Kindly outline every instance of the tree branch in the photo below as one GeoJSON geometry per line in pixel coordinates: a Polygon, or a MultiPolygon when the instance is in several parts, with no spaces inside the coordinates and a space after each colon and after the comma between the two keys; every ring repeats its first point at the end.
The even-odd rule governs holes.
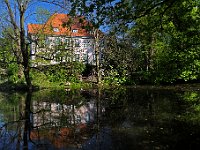
{"type": "Polygon", "coordinates": [[[14,14],[11,8],[10,4],[8,0],[4,0],[5,3],[7,7],[11,21],[11,23],[13,26],[15,30],[13,31],[18,30],[19,30],[19,29],[15,21],[14,14]]]}

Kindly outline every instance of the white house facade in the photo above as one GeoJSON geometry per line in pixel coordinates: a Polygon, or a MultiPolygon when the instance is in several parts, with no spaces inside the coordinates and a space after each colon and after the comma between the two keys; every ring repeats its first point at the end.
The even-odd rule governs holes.
{"type": "Polygon", "coordinates": [[[85,29],[89,23],[81,17],[74,18],[70,21],[70,16],[65,14],[53,14],[48,20],[45,24],[28,24],[28,34],[31,41],[31,56],[32,64],[35,66],[49,64],[56,64],[74,61],[78,61],[87,64],[95,65],[94,37],[89,31],[85,29]],[[71,22],[69,26],[68,22],[71,22]]]}

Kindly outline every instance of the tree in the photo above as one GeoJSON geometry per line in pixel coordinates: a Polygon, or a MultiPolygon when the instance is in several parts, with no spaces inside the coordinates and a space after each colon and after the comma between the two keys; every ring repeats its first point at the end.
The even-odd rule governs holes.
{"type": "Polygon", "coordinates": [[[199,78],[199,56],[198,52],[200,47],[199,46],[199,40],[200,36],[199,31],[199,23],[198,25],[199,19],[198,8],[200,3],[197,1],[181,1],[174,3],[173,7],[167,10],[167,12],[163,15],[161,27],[162,27],[162,32],[159,34],[163,36],[156,36],[157,42],[154,46],[157,50],[156,51],[156,61],[158,62],[157,67],[157,72],[163,75],[159,77],[162,81],[166,80],[170,81],[183,80],[187,81],[190,80],[195,80],[199,78]],[[164,68],[164,65],[168,67],[164,68]],[[165,59],[163,58],[164,56],[165,53],[165,59]]]}
{"type": "Polygon", "coordinates": [[[3,0],[4,5],[5,4],[7,12],[8,12],[9,20],[13,29],[13,34],[10,34],[10,35],[15,43],[14,45],[16,45],[15,54],[17,61],[20,67],[22,64],[23,68],[23,74],[24,74],[27,85],[27,87],[30,91],[32,89],[32,85],[29,73],[30,72],[29,59],[28,44],[26,43],[25,34],[25,24],[24,26],[25,18],[25,13],[29,4],[32,1],[28,0],[16,0],[14,4],[15,7],[14,7],[13,7],[13,3],[12,6],[9,0],[3,0]],[[16,17],[18,17],[14,14],[19,13],[19,20],[16,17]],[[17,8],[15,10],[14,8],[17,8]],[[18,12],[16,12],[16,10],[17,10],[18,12]],[[18,22],[18,20],[19,21],[19,25],[18,22]]]}
{"type": "MultiPolygon", "coordinates": [[[[27,19],[30,9],[34,9],[33,6],[36,1],[39,5],[40,0],[17,0],[10,2],[12,1],[6,0],[2,0],[3,5],[5,9],[2,9],[2,13],[4,10],[5,17],[6,15],[5,20],[2,24],[2,26],[7,26],[9,27],[4,29],[7,37],[9,37],[12,42],[12,50],[16,59],[16,61],[18,65],[19,70],[18,75],[21,78],[25,78],[26,83],[27,87],[30,91],[32,88],[32,84],[30,76],[30,68],[31,70],[30,63],[30,59],[29,44],[33,42],[33,41],[27,38],[26,39],[25,29],[26,31],[25,22],[25,18],[27,19]]],[[[37,14],[45,13],[45,16],[48,16],[48,11],[44,9],[40,8],[36,9],[37,14]]],[[[33,13],[35,12],[31,12],[33,14],[29,14],[30,15],[36,15],[36,19],[39,16],[33,13]]],[[[45,18],[40,18],[39,22],[40,21],[44,21],[45,18]]]]}
{"type": "MultiPolygon", "coordinates": [[[[117,30],[125,33],[127,37],[131,37],[132,41],[130,44],[134,45],[136,50],[142,52],[143,56],[141,60],[144,62],[140,65],[143,72],[142,76],[146,76],[148,82],[158,83],[162,82],[166,82],[170,83],[179,80],[195,80],[199,78],[199,56],[198,52],[199,48],[199,14],[197,13],[199,8],[199,1],[192,1],[180,0],[174,1],[170,0],[158,1],[149,0],[144,2],[142,1],[128,1],[124,0],[117,3],[114,8],[112,12],[116,17],[111,19],[117,30]]],[[[129,50],[133,52],[131,48],[129,50]]]]}
{"type": "Polygon", "coordinates": [[[120,32],[120,38],[119,35],[118,35],[115,30],[114,33],[111,33],[106,36],[106,49],[104,52],[103,68],[105,69],[105,82],[113,82],[119,84],[135,84],[139,79],[140,78],[136,79],[136,73],[142,70],[143,60],[143,53],[139,50],[136,47],[134,42],[132,41],[134,40],[132,36],[127,36],[127,33],[120,32]]]}

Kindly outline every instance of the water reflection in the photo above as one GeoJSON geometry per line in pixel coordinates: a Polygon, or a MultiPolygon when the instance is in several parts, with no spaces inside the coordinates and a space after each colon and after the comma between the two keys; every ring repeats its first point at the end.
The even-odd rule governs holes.
{"type": "Polygon", "coordinates": [[[113,90],[102,90],[76,91],[65,91],[60,90],[54,91],[46,90],[33,93],[0,93],[0,149],[77,149],[96,150],[151,149],[191,149],[200,146],[200,108],[199,110],[200,94],[198,91],[189,91],[159,90],[126,88],[121,88],[113,90]]]}
{"type": "Polygon", "coordinates": [[[33,125],[38,127],[43,125],[44,124],[48,124],[52,126],[57,126],[73,124],[78,124],[82,123],[85,124],[94,121],[95,108],[95,104],[94,101],[89,102],[85,103],[85,105],[78,107],[77,107],[73,105],[68,105],[56,103],[42,102],[40,102],[34,101],[32,105],[33,109],[33,125]],[[63,123],[62,121],[65,119],[65,120],[63,123]]]}
{"type": "Polygon", "coordinates": [[[41,146],[42,145],[51,145],[55,147],[53,148],[73,147],[80,148],[83,141],[84,141],[89,138],[87,137],[89,136],[87,132],[89,127],[92,128],[92,124],[91,124],[94,120],[96,112],[96,107],[95,102],[96,101],[92,100],[90,101],[85,103],[79,106],[73,104],[69,104],[69,105],[59,103],[49,102],[34,101],[32,105],[33,109],[32,121],[33,129],[31,132],[30,137],[33,141],[41,146]]]}
{"type": "MultiPolygon", "coordinates": [[[[0,122],[1,124],[0,129],[0,149],[14,149],[12,148],[21,149],[39,149],[46,148],[50,149],[73,148],[82,148],[82,143],[90,138],[91,134],[96,128],[94,124],[95,118],[97,118],[97,107],[95,98],[90,98],[85,101],[85,97],[87,97],[89,93],[81,94],[79,92],[79,96],[69,95],[72,93],[64,94],[68,100],[65,104],[64,99],[58,99],[61,98],[56,96],[57,100],[52,100],[46,97],[53,95],[48,93],[49,91],[43,95],[40,95],[40,99],[38,99],[38,94],[27,93],[25,94],[13,94],[16,96],[10,96],[16,98],[12,99],[10,98],[9,94],[3,93],[1,102],[5,107],[0,109],[1,118],[0,122]],[[30,99],[35,98],[34,101],[30,99]]],[[[57,94],[61,94],[57,90],[57,94]]],[[[105,111],[101,108],[101,112],[105,111]]]]}
{"type": "Polygon", "coordinates": [[[29,124],[29,120],[27,115],[29,115],[28,109],[27,109],[29,106],[26,100],[27,97],[27,100],[32,96],[28,94],[27,95],[26,99],[24,96],[26,96],[21,94],[16,94],[9,96],[9,94],[1,94],[1,99],[0,104],[1,102],[0,109],[1,117],[0,136],[0,149],[21,149],[23,146],[25,150],[26,149],[28,148],[27,145],[28,140],[27,139],[29,124]]]}

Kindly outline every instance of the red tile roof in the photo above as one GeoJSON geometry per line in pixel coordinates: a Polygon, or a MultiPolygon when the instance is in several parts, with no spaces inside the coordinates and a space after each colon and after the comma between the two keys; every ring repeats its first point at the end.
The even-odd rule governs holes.
{"type": "Polygon", "coordinates": [[[49,18],[45,24],[28,24],[28,34],[39,34],[52,35],[56,35],[73,36],[93,36],[83,27],[87,27],[89,23],[82,17],[75,17],[73,18],[66,14],[61,14],[55,13],[57,14],[54,14],[49,18]],[[73,32],[73,30],[78,30],[78,32],[73,32]]]}

